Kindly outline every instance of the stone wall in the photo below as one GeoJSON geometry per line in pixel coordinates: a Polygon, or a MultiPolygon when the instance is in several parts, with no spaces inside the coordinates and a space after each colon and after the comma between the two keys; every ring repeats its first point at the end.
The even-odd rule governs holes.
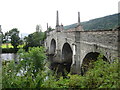
{"type": "Polygon", "coordinates": [[[75,63],[71,65],[71,67],[74,72],[74,73],[78,73],[79,75],[80,71],[80,68],[84,58],[88,53],[92,52],[96,52],[101,53],[111,62],[118,56],[118,31],[116,30],[105,30],[91,31],[87,31],[79,30],[76,28],[68,30],[66,30],[68,31],[64,30],[60,32],[56,32],[56,30],[52,31],[49,33],[48,34],[46,41],[46,48],[48,49],[48,53],[51,54],[50,51],[51,44],[51,40],[54,39],[56,43],[56,50],[54,55],[52,56],[53,62],[62,63],[62,50],[65,43],[68,43],[70,46],[73,52],[73,45],[75,45],[75,55],[72,56],[75,63]]]}
{"type": "Polygon", "coordinates": [[[78,43],[81,43],[79,44],[80,50],[80,62],[82,65],[82,61],[86,55],[90,52],[98,52],[104,54],[104,55],[110,62],[114,60],[117,56],[118,54],[118,50],[117,52],[118,48],[118,31],[114,31],[110,30],[111,31],[104,30],[106,31],[87,31],[77,32],[76,34],[76,38],[78,39],[76,39],[78,43]]]}
{"type": "Polygon", "coordinates": [[[80,40],[82,41],[91,42],[89,43],[94,43],[106,46],[114,48],[118,46],[118,40],[117,42],[118,38],[118,31],[114,31],[110,30],[111,31],[105,30],[107,31],[88,31],[84,32],[86,31],[82,32],[81,31],[80,40]]]}

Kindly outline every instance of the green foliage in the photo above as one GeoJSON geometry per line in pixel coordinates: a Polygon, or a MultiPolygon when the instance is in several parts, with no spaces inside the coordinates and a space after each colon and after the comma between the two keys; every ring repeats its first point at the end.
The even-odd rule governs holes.
{"type": "Polygon", "coordinates": [[[16,50],[13,48],[2,48],[2,53],[16,53],[17,50],[18,52],[18,47],[16,50]]]}
{"type": "MultiPolygon", "coordinates": [[[[86,30],[104,30],[113,29],[117,27],[118,27],[119,23],[118,25],[119,21],[118,23],[118,15],[120,15],[120,12],[119,14],[115,14],[103,17],[94,19],[89,21],[83,22],[81,23],[85,31],[86,30]]],[[[64,26],[64,29],[68,29],[77,27],[77,23],[73,24],[67,26],[64,26]]]]}
{"type": "Polygon", "coordinates": [[[48,31],[51,31],[56,30],[54,29],[50,26],[49,25],[48,31]]]}
{"type": "Polygon", "coordinates": [[[119,64],[118,60],[115,60],[115,61],[111,63],[104,61],[103,62],[102,54],[99,56],[97,61],[93,62],[93,66],[95,67],[88,69],[88,70],[83,76],[79,75],[72,75],[68,74],[67,77],[67,78],[60,77],[59,79],[54,75],[53,74],[46,66],[50,66],[48,65],[49,64],[45,65],[45,60],[46,58],[44,52],[44,48],[38,48],[33,47],[35,48],[30,48],[28,52],[26,52],[22,49],[19,50],[19,60],[20,60],[19,64],[16,64],[12,61],[10,61],[10,63],[3,62],[3,74],[2,78],[3,88],[96,88],[94,89],[101,88],[120,88],[120,76],[119,78],[120,69],[118,68],[119,64]],[[19,72],[19,76],[18,74],[19,72]]]}
{"type": "Polygon", "coordinates": [[[2,53],[17,53],[17,52],[21,47],[22,49],[24,45],[21,45],[17,46],[16,51],[10,43],[7,45],[7,46],[6,48],[6,44],[2,44],[1,48],[2,46],[2,53]]]}
{"type": "Polygon", "coordinates": [[[64,27],[65,31],[66,30],[77,27],[77,23],[73,24],[65,26],[64,27]]]}
{"type": "Polygon", "coordinates": [[[9,35],[10,37],[9,32],[5,32],[7,33],[3,34],[3,39],[2,43],[10,43],[9,39],[11,38],[9,37],[9,35]]]}
{"type": "Polygon", "coordinates": [[[10,44],[12,43],[4,43],[4,45],[3,43],[1,47],[4,48],[12,48],[14,47],[10,44]]]}
{"type": "Polygon", "coordinates": [[[8,45],[10,42],[16,51],[18,45],[20,45],[22,41],[21,41],[19,36],[19,32],[17,28],[14,28],[8,32],[6,32],[3,36],[3,43],[6,43],[6,48],[10,48],[8,46],[10,45],[8,45]]]}
{"type": "Polygon", "coordinates": [[[22,65],[21,63],[22,67],[24,67],[24,69],[29,71],[33,73],[34,75],[40,70],[38,69],[43,70],[44,69],[45,61],[43,60],[47,59],[44,57],[46,57],[44,52],[44,48],[42,47],[38,48],[40,47],[32,47],[34,48],[29,48],[29,50],[30,51],[26,52],[22,49],[18,51],[18,52],[20,56],[19,60],[21,60],[22,65]],[[25,60],[22,60],[23,59],[25,60]]]}
{"type": "Polygon", "coordinates": [[[13,45],[14,49],[17,49],[17,46],[20,45],[20,41],[19,32],[17,29],[18,28],[15,28],[9,31],[9,35],[11,36],[11,44],[13,45]]]}
{"type": "Polygon", "coordinates": [[[117,60],[110,64],[111,63],[102,60],[102,56],[99,56],[99,60],[97,60],[97,61],[93,63],[94,67],[89,69],[84,76],[78,75],[71,75],[67,74],[69,75],[67,76],[71,78],[65,78],[64,80],[62,76],[57,82],[56,79],[52,77],[52,78],[45,81],[42,86],[46,88],[120,88],[120,82],[119,80],[120,78],[118,74],[119,74],[118,64],[118,60],[117,60]]]}
{"type": "Polygon", "coordinates": [[[18,53],[19,53],[19,60],[20,60],[18,64],[15,64],[14,61],[10,61],[10,63],[8,62],[9,63],[3,62],[2,65],[3,63],[2,82],[3,88],[36,88],[41,87],[42,84],[46,76],[46,73],[44,72],[45,68],[45,61],[46,57],[44,52],[44,48],[42,47],[38,48],[38,47],[34,48],[30,48],[28,52],[26,52],[22,49],[20,49],[18,53]]]}
{"type": "Polygon", "coordinates": [[[109,63],[102,60],[99,60],[94,63],[94,68],[89,70],[86,74],[85,76],[88,82],[89,81],[88,83],[87,81],[87,88],[107,88],[105,87],[110,88],[118,88],[119,86],[118,87],[119,79],[118,72],[119,74],[118,69],[118,62],[114,62],[111,64],[109,64],[109,63]]]}
{"type": "Polygon", "coordinates": [[[26,43],[25,47],[23,48],[28,49],[29,47],[33,47],[42,46],[45,35],[45,33],[43,32],[34,32],[34,33],[27,35],[29,36],[24,38],[26,43]]]}
{"type": "Polygon", "coordinates": [[[17,48],[17,46],[18,46],[20,42],[18,42],[20,39],[18,35],[15,34],[11,36],[11,44],[15,47],[13,48],[17,48]]]}

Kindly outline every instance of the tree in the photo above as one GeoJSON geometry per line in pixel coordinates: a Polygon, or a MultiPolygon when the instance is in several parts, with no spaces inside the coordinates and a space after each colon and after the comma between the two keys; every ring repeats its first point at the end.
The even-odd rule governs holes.
{"type": "Polygon", "coordinates": [[[24,47],[27,51],[28,49],[28,47],[33,47],[42,46],[44,41],[43,42],[45,34],[44,32],[34,32],[34,33],[27,35],[29,36],[24,38],[26,43],[26,46],[24,47]]]}
{"type": "Polygon", "coordinates": [[[47,72],[45,72],[46,66],[45,68],[46,60],[46,56],[44,52],[44,48],[42,47],[38,48],[40,47],[33,47],[35,48],[30,48],[28,52],[26,52],[22,49],[19,49],[18,54],[19,58],[18,61],[19,59],[19,64],[15,64],[12,60],[9,62],[3,61],[2,64],[2,70],[3,68],[2,77],[2,88],[29,88],[27,87],[32,88],[41,88],[41,86],[44,81],[47,74],[47,72]]]}
{"type": "Polygon", "coordinates": [[[4,34],[3,35],[3,41],[1,42],[5,43],[7,48],[8,48],[8,43],[10,43],[10,35],[8,31],[4,34]]]}
{"type": "Polygon", "coordinates": [[[51,31],[56,30],[54,29],[50,26],[49,25],[48,31],[51,31]]]}
{"type": "Polygon", "coordinates": [[[10,39],[11,39],[11,43],[13,46],[15,50],[17,50],[17,46],[20,45],[20,41],[19,32],[17,28],[13,28],[13,29],[9,31],[10,39]]]}

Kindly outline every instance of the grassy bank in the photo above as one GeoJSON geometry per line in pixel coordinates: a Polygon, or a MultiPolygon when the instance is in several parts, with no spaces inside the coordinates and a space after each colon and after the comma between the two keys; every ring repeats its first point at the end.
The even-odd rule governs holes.
{"type": "Polygon", "coordinates": [[[2,46],[2,53],[15,53],[20,49],[18,48],[23,48],[24,44],[23,45],[19,45],[15,51],[14,48],[11,44],[12,43],[4,43],[6,44],[2,44],[1,48],[2,46]]]}
{"type": "MultiPolygon", "coordinates": [[[[5,43],[4,45],[3,43],[1,47],[4,48],[13,48],[12,44],[10,43],[5,43]]],[[[21,45],[20,45],[16,48],[22,48],[25,44],[21,45]]]]}
{"type": "Polygon", "coordinates": [[[4,43],[6,44],[2,44],[2,48],[12,48],[14,47],[10,44],[12,43],[4,43]]]}

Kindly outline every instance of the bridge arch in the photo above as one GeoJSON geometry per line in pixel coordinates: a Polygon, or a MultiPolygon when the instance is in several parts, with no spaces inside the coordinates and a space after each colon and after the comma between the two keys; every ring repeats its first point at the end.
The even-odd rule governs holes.
{"type": "Polygon", "coordinates": [[[64,69],[68,72],[70,72],[70,70],[72,62],[72,58],[73,52],[71,47],[69,43],[64,43],[63,47],[62,48],[62,62],[64,65],[64,69]]]}
{"type": "Polygon", "coordinates": [[[56,47],[56,43],[55,39],[52,39],[50,45],[50,52],[51,54],[55,54],[56,47]]]}
{"type": "MultiPolygon", "coordinates": [[[[91,65],[90,63],[92,63],[96,61],[97,61],[98,57],[100,54],[99,52],[90,52],[86,54],[83,60],[81,67],[81,74],[83,75],[88,69],[89,67],[90,69],[91,65]]],[[[105,61],[108,61],[108,59],[103,55],[101,58],[105,61]]]]}
{"type": "Polygon", "coordinates": [[[72,62],[72,56],[73,52],[71,47],[69,43],[65,43],[62,48],[62,58],[63,62],[72,62]]]}

